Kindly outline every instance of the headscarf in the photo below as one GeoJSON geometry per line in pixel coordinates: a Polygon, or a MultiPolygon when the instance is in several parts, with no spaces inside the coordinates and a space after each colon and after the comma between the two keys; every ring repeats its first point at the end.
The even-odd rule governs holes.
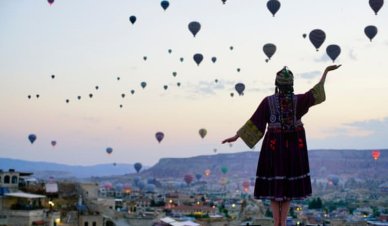
{"type": "Polygon", "coordinates": [[[293,73],[289,70],[287,66],[284,66],[283,69],[278,72],[277,72],[276,76],[275,85],[278,86],[293,86],[293,82],[294,78],[293,73]]]}

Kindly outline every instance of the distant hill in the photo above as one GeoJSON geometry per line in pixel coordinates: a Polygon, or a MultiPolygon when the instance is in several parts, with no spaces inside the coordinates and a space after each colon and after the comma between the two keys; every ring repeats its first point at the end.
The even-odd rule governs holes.
{"type": "Polygon", "coordinates": [[[47,178],[51,176],[58,178],[87,178],[97,176],[106,176],[121,175],[135,172],[134,168],[132,164],[101,164],[90,166],[85,166],[69,165],[46,162],[40,162],[28,161],[6,158],[0,158],[0,169],[4,171],[8,171],[10,169],[15,169],[15,171],[28,172],[32,172],[34,177],[41,178],[47,178]]]}
{"type": "MultiPolygon", "coordinates": [[[[203,176],[205,170],[209,169],[212,172],[208,179],[225,176],[229,178],[250,178],[255,176],[259,155],[260,153],[256,151],[245,151],[247,152],[227,153],[221,153],[213,155],[207,155],[184,158],[161,158],[158,163],[151,167],[144,167],[140,173],[136,174],[132,164],[103,164],[91,166],[76,166],[44,162],[34,162],[4,158],[0,158],[0,169],[5,171],[11,168],[17,171],[22,171],[33,172],[35,177],[42,178],[46,178],[53,176],[56,178],[79,178],[100,177],[100,179],[114,179],[111,176],[128,179],[128,174],[133,174],[129,176],[140,176],[144,178],[152,177],[155,178],[182,178],[186,174],[199,175],[203,176]],[[227,169],[225,173],[221,171],[222,166],[227,169]]],[[[388,180],[388,149],[383,149],[377,161],[372,158],[372,150],[313,150],[309,151],[310,170],[312,177],[324,178],[331,174],[339,175],[343,178],[353,177],[366,179],[368,178],[388,180]]]]}
{"type": "MultiPolygon", "coordinates": [[[[224,174],[221,170],[222,167],[227,167],[227,171],[224,176],[240,178],[250,178],[255,176],[256,172],[257,164],[260,153],[255,151],[242,152],[227,154],[220,154],[203,156],[199,156],[187,158],[161,158],[158,163],[148,169],[141,172],[140,175],[144,177],[150,177],[161,178],[165,177],[176,178],[182,178],[186,174],[191,174],[194,176],[197,174],[203,174],[206,169],[210,169],[211,175],[218,178],[224,174]]],[[[388,149],[380,150],[380,156],[378,160],[374,160],[371,154],[373,150],[313,150],[309,151],[310,170],[312,177],[319,177],[324,178],[331,174],[340,175],[344,178],[349,177],[363,178],[365,179],[370,178],[388,180],[388,149]]]]}

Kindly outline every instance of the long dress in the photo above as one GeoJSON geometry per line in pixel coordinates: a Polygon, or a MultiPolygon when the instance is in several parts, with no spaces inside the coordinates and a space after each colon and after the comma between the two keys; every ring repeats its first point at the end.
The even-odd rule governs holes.
{"type": "Polygon", "coordinates": [[[305,131],[301,119],[308,111],[310,107],[322,103],[325,99],[324,83],[320,82],[307,92],[303,94],[291,95],[292,101],[285,101],[285,97],[278,93],[264,98],[250,119],[239,129],[237,133],[244,142],[251,148],[264,136],[258,163],[255,182],[254,197],[258,199],[267,199],[279,201],[303,199],[311,195],[312,191],[311,186],[308,153],[305,131]],[[267,131],[264,135],[267,125],[268,125],[267,131]]]}

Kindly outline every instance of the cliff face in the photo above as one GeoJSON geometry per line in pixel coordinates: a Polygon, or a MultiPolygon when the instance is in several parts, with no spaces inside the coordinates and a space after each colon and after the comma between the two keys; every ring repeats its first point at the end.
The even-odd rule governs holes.
{"type": "MultiPolygon", "coordinates": [[[[252,151],[245,152],[192,157],[188,158],[162,158],[157,164],[141,173],[142,175],[148,177],[163,178],[172,177],[170,178],[182,177],[186,174],[190,174],[194,175],[199,174],[203,175],[208,168],[211,172],[211,176],[221,176],[225,175],[243,178],[250,178],[255,176],[259,156],[259,152],[252,151]]],[[[312,177],[326,177],[331,174],[349,176],[361,178],[367,178],[372,176],[377,179],[388,179],[387,171],[388,173],[388,149],[380,150],[380,156],[378,160],[374,160],[372,156],[372,150],[313,150],[309,152],[310,169],[312,177]]]]}

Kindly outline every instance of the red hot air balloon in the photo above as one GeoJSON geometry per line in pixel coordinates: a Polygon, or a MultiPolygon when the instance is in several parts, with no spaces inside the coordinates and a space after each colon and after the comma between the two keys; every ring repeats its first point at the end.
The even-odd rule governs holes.
{"type": "Polygon", "coordinates": [[[376,150],[372,151],[372,156],[374,160],[378,160],[380,156],[380,151],[379,150],[376,150]]]}
{"type": "Polygon", "coordinates": [[[244,192],[248,192],[249,191],[250,183],[249,181],[244,181],[242,184],[244,192]]]}
{"type": "Polygon", "coordinates": [[[193,180],[193,176],[190,174],[186,174],[184,177],[184,180],[189,186],[193,180]]]}

